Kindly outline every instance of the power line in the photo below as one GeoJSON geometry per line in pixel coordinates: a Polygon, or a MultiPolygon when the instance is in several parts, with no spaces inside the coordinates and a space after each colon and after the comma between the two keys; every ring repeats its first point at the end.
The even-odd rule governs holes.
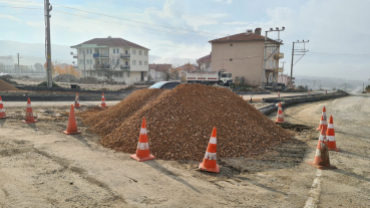
{"type": "Polygon", "coordinates": [[[7,6],[0,6],[1,7],[13,8],[17,8],[28,9],[42,9],[40,8],[35,8],[25,7],[21,7],[7,6]]]}
{"type": "MultiPolygon", "coordinates": [[[[151,26],[161,27],[162,28],[176,30],[185,32],[189,32],[198,34],[202,34],[198,31],[190,30],[186,30],[179,28],[165,26],[156,24],[152,24],[144,22],[133,20],[132,20],[125,18],[108,15],[95,12],[93,12],[85,10],[74,8],[72,7],[55,4],[54,5],[61,7],[67,8],[70,9],[87,13],[89,13],[101,16],[117,19],[128,21],[136,23],[143,24],[151,26]]],[[[210,35],[214,36],[214,34],[213,33],[209,33],[210,35]]],[[[208,32],[201,32],[203,33],[207,33],[208,32]]]]}
{"type": "Polygon", "coordinates": [[[150,5],[134,2],[125,1],[113,0],[102,0],[105,1],[117,4],[126,5],[130,6],[131,7],[138,8],[144,10],[149,9],[153,9],[159,12],[181,16],[183,15],[189,17],[187,18],[192,18],[208,20],[220,22],[221,21],[225,21],[218,18],[215,18],[198,15],[189,13],[182,12],[174,10],[161,8],[150,5]]]}
{"type": "Polygon", "coordinates": [[[346,56],[370,56],[370,54],[336,54],[321,52],[317,52],[309,51],[309,53],[312,53],[326,55],[331,55],[346,56]]]}
{"type": "MultiPolygon", "coordinates": [[[[114,21],[102,19],[80,15],[75,14],[61,11],[57,10],[53,11],[55,12],[68,14],[74,16],[81,17],[87,20],[78,19],[74,18],[70,18],[79,21],[83,21],[88,22],[94,24],[102,25],[107,26],[107,23],[118,25],[127,25],[129,26],[152,31],[158,32],[161,34],[171,35],[174,36],[183,37],[209,39],[204,36],[198,35],[191,35],[182,33],[178,33],[173,31],[160,29],[142,26],[139,26],[134,24],[126,23],[122,23],[114,21]],[[98,21],[103,23],[105,24],[99,24],[98,21]],[[89,19],[94,20],[92,21],[87,21],[89,19]]],[[[63,16],[64,18],[66,17],[64,16],[63,16]]]]}

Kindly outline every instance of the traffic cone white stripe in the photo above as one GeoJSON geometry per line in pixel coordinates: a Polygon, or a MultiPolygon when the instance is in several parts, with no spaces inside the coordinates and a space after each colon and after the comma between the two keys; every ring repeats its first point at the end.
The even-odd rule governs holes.
{"type": "Polygon", "coordinates": [[[6,112],[5,111],[4,107],[3,109],[0,109],[0,113],[6,112]]]}
{"type": "Polygon", "coordinates": [[[327,136],[327,140],[331,141],[335,141],[335,136],[327,136]]]}
{"type": "Polygon", "coordinates": [[[278,107],[278,110],[282,110],[282,108],[280,107],[278,107]]]}
{"type": "Polygon", "coordinates": [[[316,155],[317,157],[321,157],[321,151],[318,149],[316,149],[316,155]]]}
{"type": "Polygon", "coordinates": [[[325,141],[326,140],[326,136],[324,135],[320,135],[319,138],[320,141],[325,141]]]}
{"type": "Polygon", "coordinates": [[[330,129],[334,129],[334,125],[332,124],[328,124],[328,128],[330,129]]]}
{"type": "Polygon", "coordinates": [[[27,104],[27,108],[31,108],[31,104],[27,104]]]}
{"type": "Polygon", "coordinates": [[[207,152],[206,151],[205,156],[204,158],[210,160],[217,160],[217,153],[211,153],[207,152]]]}
{"type": "Polygon", "coordinates": [[[147,134],[147,129],[145,128],[141,128],[140,133],[140,134],[145,135],[147,134]]]}
{"type": "Polygon", "coordinates": [[[144,150],[150,149],[149,148],[149,147],[148,143],[141,143],[139,142],[137,146],[137,149],[144,150]]]}
{"type": "Polygon", "coordinates": [[[211,137],[210,140],[210,142],[208,143],[213,144],[217,144],[217,139],[215,137],[211,137]]]}
{"type": "Polygon", "coordinates": [[[279,118],[283,118],[283,115],[282,114],[278,114],[277,118],[278,117],[279,118]]]}
{"type": "Polygon", "coordinates": [[[322,121],[320,121],[320,123],[321,125],[326,124],[328,123],[324,120],[322,121]]]}
{"type": "Polygon", "coordinates": [[[0,100],[0,104],[3,104],[2,100],[0,100]]]}

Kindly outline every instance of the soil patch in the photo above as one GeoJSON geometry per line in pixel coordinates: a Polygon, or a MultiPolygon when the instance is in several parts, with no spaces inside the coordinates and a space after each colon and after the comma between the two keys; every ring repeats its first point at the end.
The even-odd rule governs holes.
{"type": "Polygon", "coordinates": [[[0,91],[18,91],[18,89],[9,84],[1,79],[0,80],[0,91]]]}
{"type": "Polygon", "coordinates": [[[143,116],[147,121],[150,150],[152,154],[161,159],[176,160],[182,159],[198,161],[202,159],[208,144],[212,128],[217,126],[218,134],[218,148],[217,153],[219,157],[231,157],[260,155],[275,146],[291,138],[291,134],[270,120],[264,115],[246,102],[239,96],[227,89],[195,84],[182,84],[172,90],[156,90],[150,89],[140,90],[133,93],[120,103],[109,109],[96,113],[82,115],[85,124],[92,126],[91,130],[103,136],[101,144],[115,150],[131,153],[135,153],[141,124],[143,116]]]}

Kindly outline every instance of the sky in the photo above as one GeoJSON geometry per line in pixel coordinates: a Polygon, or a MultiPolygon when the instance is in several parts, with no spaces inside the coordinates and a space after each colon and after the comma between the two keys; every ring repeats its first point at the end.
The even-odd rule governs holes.
{"type": "MultiPolygon", "coordinates": [[[[150,55],[155,56],[155,63],[171,63],[175,65],[193,62],[197,59],[210,53],[212,49],[209,40],[244,32],[248,29],[262,28],[262,34],[270,28],[285,27],[280,36],[284,43],[281,50],[286,56],[280,61],[284,62],[285,73],[290,74],[292,42],[299,40],[310,40],[305,46],[308,52],[296,63],[300,56],[294,56],[294,67],[293,76],[312,76],[333,77],[349,79],[366,80],[370,79],[370,41],[366,38],[370,37],[370,29],[366,28],[370,23],[370,1],[366,0],[278,0],[138,0],[72,0],[49,0],[53,7],[51,22],[51,38],[52,44],[72,46],[97,37],[120,37],[150,49],[150,55]]],[[[45,26],[43,12],[43,0],[0,0],[0,40],[7,40],[30,43],[44,43],[45,33],[45,26]]],[[[277,33],[269,33],[269,37],[276,38],[277,33]]],[[[299,49],[304,44],[296,44],[299,49]]]]}

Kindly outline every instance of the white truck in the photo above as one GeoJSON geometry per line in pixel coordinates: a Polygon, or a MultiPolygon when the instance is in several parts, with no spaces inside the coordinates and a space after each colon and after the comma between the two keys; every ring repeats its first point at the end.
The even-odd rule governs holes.
{"type": "Polygon", "coordinates": [[[228,86],[233,83],[232,75],[231,73],[227,73],[224,71],[213,71],[209,72],[205,71],[193,71],[191,72],[187,72],[186,75],[186,79],[187,83],[192,83],[205,84],[209,85],[216,84],[224,86],[228,86]]]}

